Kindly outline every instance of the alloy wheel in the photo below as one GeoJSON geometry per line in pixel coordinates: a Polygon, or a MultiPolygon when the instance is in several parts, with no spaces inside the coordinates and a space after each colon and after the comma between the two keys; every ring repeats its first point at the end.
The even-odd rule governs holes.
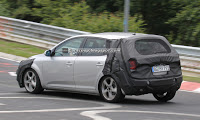
{"type": "Polygon", "coordinates": [[[36,84],[37,80],[35,79],[37,79],[35,73],[32,71],[27,71],[24,77],[24,82],[25,88],[26,88],[28,92],[33,92],[35,90],[36,86],[36,84]]]}
{"type": "Polygon", "coordinates": [[[101,87],[102,93],[105,99],[106,98],[108,100],[113,100],[117,94],[117,85],[113,78],[109,77],[107,78],[102,82],[102,86],[101,87]]]}

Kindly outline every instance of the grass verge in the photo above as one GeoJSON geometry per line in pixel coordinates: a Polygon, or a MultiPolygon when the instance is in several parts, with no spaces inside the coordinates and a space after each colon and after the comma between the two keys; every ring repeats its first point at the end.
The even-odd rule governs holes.
{"type": "Polygon", "coordinates": [[[34,55],[43,53],[45,50],[45,49],[29,45],[25,44],[18,43],[9,41],[1,40],[0,41],[0,52],[2,52],[15,55],[24,57],[28,57],[27,58],[34,55]]]}
{"type": "Polygon", "coordinates": [[[185,81],[196,82],[200,83],[200,78],[198,77],[193,77],[187,76],[183,76],[183,80],[185,81]]]}

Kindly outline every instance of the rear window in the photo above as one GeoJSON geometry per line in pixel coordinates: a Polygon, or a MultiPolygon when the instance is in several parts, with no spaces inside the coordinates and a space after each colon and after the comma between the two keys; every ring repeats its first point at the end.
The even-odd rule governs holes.
{"type": "Polygon", "coordinates": [[[149,55],[161,53],[170,53],[171,51],[169,47],[163,40],[157,39],[143,39],[141,40],[137,40],[135,43],[135,47],[138,53],[144,55],[149,55]]]}

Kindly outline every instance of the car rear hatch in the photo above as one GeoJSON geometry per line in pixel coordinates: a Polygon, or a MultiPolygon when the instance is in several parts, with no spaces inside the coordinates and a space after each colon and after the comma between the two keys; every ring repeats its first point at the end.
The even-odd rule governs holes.
{"type": "Polygon", "coordinates": [[[132,78],[145,80],[144,79],[152,80],[157,79],[161,79],[179,76],[182,74],[181,71],[179,55],[178,54],[175,50],[164,37],[145,37],[143,38],[139,38],[135,40],[131,40],[131,39],[124,41],[122,49],[125,65],[126,63],[126,68],[132,78]]]}

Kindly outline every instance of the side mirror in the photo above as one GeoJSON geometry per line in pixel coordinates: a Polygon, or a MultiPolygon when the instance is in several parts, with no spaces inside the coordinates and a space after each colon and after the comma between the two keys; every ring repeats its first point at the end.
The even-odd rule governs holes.
{"type": "Polygon", "coordinates": [[[47,50],[46,52],[45,50],[45,56],[51,56],[52,55],[51,50],[47,50]]]}

